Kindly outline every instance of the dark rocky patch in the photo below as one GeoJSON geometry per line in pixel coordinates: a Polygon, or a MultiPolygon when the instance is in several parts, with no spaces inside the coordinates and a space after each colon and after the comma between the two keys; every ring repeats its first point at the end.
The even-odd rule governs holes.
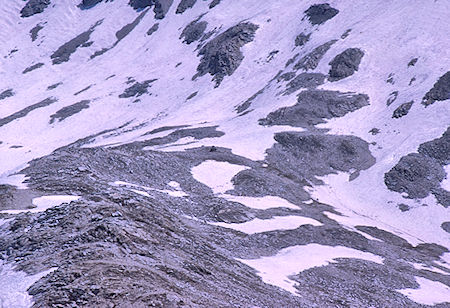
{"type": "Polygon", "coordinates": [[[204,34],[205,31],[207,27],[207,22],[203,21],[198,21],[201,17],[197,19],[188,24],[183,30],[180,36],[180,39],[183,39],[183,42],[189,44],[200,39],[204,34]]]}
{"type": "Polygon", "coordinates": [[[414,102],[415,101],[411,101],[406,103],[401,104],[398,108],[395,109],[393,113],[392,118],[400,118],[408,114],[414,102]]]}
{"type": "Polygon", "coordinates": [[[79,91],[78,90],[75,94],[74,92],[74,96],[76,96],[90,89],[93,85],[90,85],[84,88],[79,91]]]}
{"type": "Polygon", "coordinates": [[[30,190],[17,189],[15,186],[9,185],[0,184],[0,211],[7,210],[18,210],[34,208],[35,207],[32,203],[32,198],[40,196],[37,192],[30,190]]]}
{"type": "Polygon", "coordinates": [[[237,68],[238,68],[244,57],[240,49],[244,45],[252,41],[258,26],[250,23],[241,23],[230,28],[217,36],[201,48],[198,55],[202,57],[199,65],[197,68],[198,73],[192,78],[195,79],[208,73],[212,75],[217,87],[219,86],[225,76],[231,76],[237,68]]]}
{"type": "Polygon", "coordinates": [[[392,73],[390,73],[387,80],[385,81],[388,83],[393,84],[391,85],[395,84],[394,78],[394,74],[392,73]]]}
{"type": "Polygon", "coordinates": [[[39,68],[45,65],[43,64],[45,63],[37,63],[33,65],[32,65],[24,70],[22,73],[23,74],[25,74],[29,72],[39,68]]]}
{"type": "Polygon", "coordinates": [[[50,57],[52,60],[53,64],[60,64],[69,61],[71,55],[81,46],[85,43],[89,41],[91,33],[95,30],[96,27],[102,23],[102,19],[95,24],[88,30],[82,33],[66,43],[59,47],[50,57]]]}
{"type": "Polygon", "coordinates": [[[22,18],[29,17],[36,14],[41,13],[50,5],[50,0],[29,0],[20,12],[22,18]]]}
{"type": "Polygon", "coordinates": [[[328,3],[324,3],[326,4],[316,4],[309,7],[305,12],[310,22],[314,25],[318,25],[322,24],[331,19],[339,13],[339,10],[336,9],[331,7],[328,3]]]}
{"type": "Polygon", "coordinates": [[[347,38],[352,30],[353,29],[348,29],[341,35],[341,39],[343,39],[347,38]]]}
{"type": "Polygon", "coordinates": [[[159,23],[155,23],[147,32],[147,35],[151,36],[149,35],[151,35],[158,30],[159,26],[159,23]]]}
{"type": "Polygon", "coordinates": [[[116,35],[117,40],[116,44],[128,35],[140,22],[144,17],[148,11],[149,10],[145,10],[132,22],[122,27],[121,29],[117,31],[115,35],[116,35]]]}
{"type": "Polygon", "coordinates": [[[296,73],[294,72],[286,72],[288,73],[284,73],[278,76],[277,81],[288,81],[292,79],[296,76],[296,73]]]}
{"type": "Polygon", "coordinates": [[[47,90],[52,90],[63,84],[62,82],[57,82],[59,83],[56,83],[47,87],[47,90]]]}
{"type": "Polygon", "coordinates": [[[94,42],[93,41],[89,41],[87,42],[82,44],[80,47],[85,48],[91,46],[94,42]]]}
{"type": "Polygon", "coordinates": [[[443,166],[450,164],[450,128],[448,128],[441,137],[424,143],[419,146],[418,152],[434,159],[435,159],[443,166]]]}
{"type": "Polygon", "coordinates": [[[397,272],[393,274],[391,266],[381,265],[377,263],[359,259],[339,258],[334,262],[324,266],[312,268],[292,277],[298,282],[295,286],[300,294],[305,294],[306,298],[311,302],[311,307],[337,307],[341,308],[348,307],[410,307],[418,308],[423,306],[413,301],[404,295],[393,290],[419,287],[413,275],[410,273],[397,272]],[[314,296],[311,296],[311,292],[314,288],[314,296]]]}
{"type": "Polygon", "coordinates": [[[129,0],[129,4],[133,9],[138,10],[144,9],[144,8],[153,6],[153,10],[155,14],[155,18],[158,19],[163,19],[167,13],[173,3],[173,0],[129,0]]]}
{"type": "Polygon", "coordinates": [[[138,97],[144,94],[148,93],[148,89],[154,81],[158,80],[156,79],[150,79],[152,80],[148,80],[141,82],[136,82],[132,85],[129,87],[125,89],[123,93],[119,95],[119,99],[120,98],[138,97]]]}
{"type": "Polygon", "coordinates": [[[189,100],[195,97],[198,93],[198,91],[192,93],[185,99],[188,100],[189,100]]]}
{"type": "Polygon", "coordinates": [[[422,104],[426,106],[430,105],[437,101],[442,101],[450,99],[450,71],[440,77],[437,82],[433,85],[433,88],[426,93],[422,101],[422,104]]]}
{"type": "Polygon", "coordinates": [[[372,128],[369,132],[370,133],[373,135],[376,135],[380,133],[380,129],[376,128],[372,128]]]}
{"type": "Polygon", "coordinates": [[[220,4],[221,0],[214,0],[210,3],[209,8],[211,9],[213,8],[219,4],[220,4]]]}
{"type": "Polygon", "coordinates": [[[187,9],[192,8],[195,4],[197,0],[181,0],[181,1],[178,6],[176,10],[176,14],[183,14],[187,9]]]}
{"type": "Polygon", "coordinates": [[[403,212],[405,212],[410,210],[410,207],[408,205],[401,203],[403,204],[398,204],[398,208],[403,212]]]}
{"type": "Polygon", "coordinates": [[[446,221],[448,222],[444,222],[441,224],[441,228],[445,231],[449,233],[450,233],[450,221],[446,221]]]}
{"type": "Polygon", "coordinates": [[[39,22],[36,26],[31,29],[29,33],[30,33],[31,38],[33,42],[37,39],[39,31],[43,29],[43,25],[40,23],[39,22]]]}
{"type": "Polygon", "coordinates": [[[314,70],[318,65],[320,61],[323,57],[325,54],[330,48],[337,40],[331,40],[315,48],[311,52],[304,56],[295,64],[294,69],[296,70],[301,69],[306,71],[310,70],[314,70]]]}
{"type": "Polygon", "coordinates": [[[293,93],[303,88],[309,88],[307,89],[315,88],[320,85],[324,83],[325,81],[326,76],[320,73],[301,73],[298,75],[292,80],[288,83],[284,92],[283,93],[284,95],[288,95],[293,93]]]}
{"type": "Polygon", "coordinates": [[[56,98],[50,97],[45,99],[40,102],[27,107],[4,118],[0,118],[0,127],[1,127],[17,119],[24,117],[30,113],[32,111],[36,109],[45,107],[50,105],[56,102],[57,100],[56,98]]]}
{"type": "Polygon", "coordinates": [[[259,124],[271,126],[274,125],[288,125],[296,127],[310,127],[320,123],[325,123],[324,119],[329,119],[337,117],[342,117],[348,113],[359,109],[370,104],[368,96],[364,94],[344,93],[335,91],[317,90],[309,90],[301,92],[298,96],[297,102],[294,106],[284,107],[279,109],[271,113],[265,118],[259,120],[259,124]]]}
{"type": "Polygon", "coordinates": [[[166,131],[171,130],[177,129],[180,128],[185,128],[190,126],[188,125],[179,125],[177,126],[165,126],[154,129],[142,135],[143,136],[150,135],[166,131]]]}
{"type": "Polygon", "coordinates": [[[103,49],[93,52],[95,53],[91,55],[90,58],[91,59],[93,59],[94,58],[102,55],[111,49],[112,48],[101,48],[103,49]]]}
{"type": "Polygon", "coordinates": [[[265,88],[264,88],[262,89],[261,89],[254,94],[244,102],[240,104],[236,107],[236,111],[239,115],[240,114],[247,110],[251,105],[254,99],[256,99],[257,96],[261,95],[264,91],[265,88]]]}
{"type": "Polygon", "coordinates": [[[296,36],[295,41],[295,46],[302,46],[306,44],[310,39],[311,33],[310,33],[306,35],[304,33],[300,33],[300,34],[296,36]]]}
{"type": "Polygon", "coordinates": [[[440,182],[445,178],[445,172],[440,164],[434,159],[419,153],[411,153],[401,158],[399,162],[388,172],[385,175],[384,180],[386,185],[390,190],[401,193],[406,193],[408,198],[424,198],[428,196],[430,192],[440,186],[440,182]]]}
{"type": "Polygon", "coordinates": [[[15,95],[14,91],[12,90],[14,89],[7,89],[3,91],[0,94],[0,100],[3,100],[9,97],[11,97],[15,95]]]}
{"type": "Polygon", "coordinates": [[[390,106],[393,102],[395,102],[397,98],[399,93],[398,91],[395,91],[390,93],[386,103],[388,105],[386,106],[390,106]]]}
{"type": "Polygon", "coordinates": [[[437,187],[432,190],[433,195],[436,197],[438,203],[447,208],[448,207],[450,207],[450,192],[440,187],[437,187]]]}
{"type": "Polygon", "coordinates": [[[411,79],[408,85],[411,86],[412,85],[415,80],[416,82],[416,78],[415,77],[411,78],[411,79]]]}
{"type": "MultiPolygon", "coordinates": [[[[104,0],[82,0],[82,2],[77,6],[81,9],[89,9],[95,6],[103,1],[104,0]]],[[[109,2],[111,0],[106,0],[106,2],[109,2]]]]}
{"type": "Polygon", "coordinates": [[[283,132],[275,134],[276,144],[266,151],[267,155],[266,160],[268,164],[279,171],[286,177],[299,183],[311,182],[315,184],[322,184],[322,181],[316,177],[321,176],[339,171],[346,172],[353,170],[365,170],[372,166],[375,162],[375,158],[371,155],[368,143],[356,136],[330,135],[291,132],[283,132]]]}
{"type": "Polygon", "coordinates": [[[217,131],[218,126],[209,126],[211,127],[189,128],[183,129],[179,129],[173,132],[166,136],[152,139],[141,143],[142,146],[149,146],[164,145],[176,142],[180,139],[187,137],[192,137],[196,140],[199,140],[207,138],[217,138],[226,134],[220,131],[217,131]]]}
{"type": "Polygon", "coordinates": [[[55,120],[59,120],[57,121],[60,122],[69,117],[74,115],[74,114],[78,113],[84,109],[90,108],[89,107],[90,101],[88,100],[83,100],[81,101],[76,103],[69,106],[67,106],[57,111],[56,112],[56,113],[51,115],[50,118],[49,124],[53,124],[55,120]]]}
{"type": "Polygon", "coordinates": [[[364,55],[363,51],[357,48],[349,48],[344,51],[338,55],[330,62],[331,68],[329,72],[329,80],[334,81],[342,79],[350,76],[354,74],[358,70],[361,60],[364,55]]]}
{"type": "Polygon", "coordinates": [[[408,64],[408,67],[415,66],[416,62],[417,64],[418,58],[414,58],[410,60],[408,64]]]}

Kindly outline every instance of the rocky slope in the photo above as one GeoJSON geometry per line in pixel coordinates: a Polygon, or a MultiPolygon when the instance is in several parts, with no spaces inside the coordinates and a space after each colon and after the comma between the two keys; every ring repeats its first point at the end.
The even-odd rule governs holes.
{"type": "Polygon", "coordinates": [[[136,0],[125,1],[13,0],[0,7],[0,77],[0,307],[448,307],[450,303],[449,121],[450,67],[448,3],[444,0],[418,4],[401,1],[374,1],[356,5],[350,1],[256,1],[136,0]]]}

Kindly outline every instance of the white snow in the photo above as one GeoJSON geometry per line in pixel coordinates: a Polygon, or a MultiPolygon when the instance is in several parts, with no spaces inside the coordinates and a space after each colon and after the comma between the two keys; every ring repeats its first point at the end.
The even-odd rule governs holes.
{"type": "Polygon", "coordinates": [[[250,208],[258,209],[263,210],[273,208],[277,208],[281,207],[295,209],[299,209],[300,207],[295,205],[284,199],[277,196],[252,197],[244,196],[239,196],[223,194],[219,196],[229,201],[237,202],[242,204],[250,208]]]}
{"type": "Polygon", "coordinates": [[[148,197],[150,197],[150,196],[147,192],[134,189],[130,189],[130,191],[134,192],[141,195],[148,197]]]}
{"type": "Polygon", "coordinates": [[[450,303],[450,288],[442,283],[434,281],[421,277],[417,277],[415,278],[420,287],[417,289],[408,289],[396,290],[406,296],[412,300],[418,303],[426,305],[435,305],[441,303],[450,303]]]}
{"type": "Polygon", "coordinates": [[[31,209],[17,210],[8,210],[0,211],[0,213],[17,214],[24,212],[36,213],[44,211],[52,207],[57,206],[64,203],[69,203],[77,200],[81,198],[80,196],[66,195],[48,195],[50,196],[45,196],[34,198],[31,203],[37,207],[31,209]]]}
{"type": "Polygon", "coordinates": [[[198,181],[208,186],[217,194],[224,193],[229,190],[233,190],[233,185],[231,179],[238,173],[243,170],[248,169],[248,167],[239,165],[231,164],[227,162],[223,162],[208,160],[199,165],[192,168],[191,172],[194,178],[198,181]]]}
{"type": "Polygon", "coordinates": [[[28,294],[27,289],[36,282],[56,269],[55,268],[30,276],[23,272],[19,271],[15,271],[11,265],[0,262],[0,308],[27,308],[33,305],[33,298],[28,294]]]}
{"type": "Polygon", "coordinates": [[[383,263],[383,258],[373,254],[341,246],[327,246],[316,244],[302,245],[294,246],[283,249],[273,256],[247,260],[239,259],[238,260],[257,270],[259,275],[265,283],[274,285],[284,289],[296,295],[299,295],[294,287],[295,282],[287,277],[311,268],[322,266],[335,262],[335,258],[352,258],[361,259],[381,264],[383,263]]]}
{"type": "Polygon", "coordinates": [[[23,183],[26,179],[27,177],[23,174],[14,174],[16,175],[11,175],[3,177],[0,177],[0,184],[6,184],[15,186],[19,189],[26,189],[28,188],[26,184],[24,183],[23,183]]]}
{"type": "Polygon", "coordinates": [[[210,224],[240,231],[245,233],[250,234],[279,230],[286,230],[295,229],[303,225],[309,225],[318,226],[323,225],[318,221],[311,218],[299,216],[277,216],[270,219],[259,219],[257,218],[247,222],[243,223],[234,223],[214,222],[210,222],[210,224]]]}
{"type": "Polygon", "coordinates": [[[413,267],[419,270],[426,270],[441,274],[446,275],[450,275],[450,272],[446,272],[440,269],[435,267],[429,266],[419,263],[410,263],[414,266],[413,267]]]}
{"type": "Polygon", "coordinates": [[[152,196],[148,193],[154,191],[155,191],[168,194],[168,195],[179,198],[188,196],[188,194],[181,190],[181,189],[178,183],[173,181],[167,184],[177,190],[163,190],[149,187],[136,184],[130,183],[123,181],[116,181],[112,183],[109,183],[114,186],[126,186],[139,188],[144,190],[145,191],[134,189],[129,188],[129,190],[141,195],[148,197],[152,196]],[[174,184],[177,183],[178,185],[174,184]]]}

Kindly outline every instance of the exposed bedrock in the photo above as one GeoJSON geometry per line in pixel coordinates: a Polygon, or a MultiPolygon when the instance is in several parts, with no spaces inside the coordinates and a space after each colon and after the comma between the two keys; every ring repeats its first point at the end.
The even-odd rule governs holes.
{"type": "Polygon", "coordinates": [[[337,40],[331,40],[315,48],[309,53],[304,56],[295,64],[294,69],[296,70],[301,69],[307,71],[316,69],[319,63],[325,54],[330,48],[337,40]]]}
{"type": "Polygon", "coordinates": [[[58,122],[65,120],[65,119],[74,115],[80,112],[84,109],[90,108],[89,107],[90,101],[88,100],[83,100],[77,103],[64,107],[56,112],[56,113],[51,115],[49,123],[51,124],[56,120],[58,120],[58,122]]]}
{"type": "Polygon", "coordinates": [[[195,4],[197,0],[181,0],[181,1],[178,6],[176,10],[176,14],[183,14],[187,9],[192,8],[195,4]]]}
{"type": "Polygon", "coordinates": [[[296,105],[281,108],[269,114],[266,118],[259,120],[260,125],[288,125],[296,127],[311,127],[317,124],[326,122],[325,119],[331,119],[337,117],[342,117],[348,113],[355,111],[365,106],[369,105],[369,98],[366,94],[342,93],[337,91],[315,90],[307,90],[301,92],[298,96],[296,105]]]}
{"type": "Polygon", "coordinates": [[[199,21],[199,19],[196,19],[187,25],[183,30],[180,36],[180,39],[183,39],[183,42],[189,44],[200,39],[203,35],[207,27],[207,22],[203,21],[199,21]]]}
{"type": "Polygon", "coordinates": [[[316,4],[309,7],[305,12],[310,22],[314,25],[318,25],[322,24],[336,16],[339,12],[340,11],[332,7],[327,3],[323,4],[316,4]]]}
{"type": "Polygon", "coordinates": [[[361,60],[364,55],[363,51],[357,48],[349,48],[339,54],[330,62],[331,68],[329,72],[329,80],[334,81],[342,79],[350,76],[354,74],[358,70],[361,60]]]}
{"type": "Polygon", "coordinates": [[[51,4],[50,0],[29,0],[19,13],[21,13],[21,17],[29,17],[35,14],[41,13],[51,4]]]}
{"type": "Polygon", "coordinates": [[[278,142],[274,146],[266,151],[267,155],[266,159],[269,165],[275,167],[287,177],[302,183],[306,180],[316,184],[322,184],[321,180],[317,179],[317,176],[322,176],[340,171],[345,172],[354,172],[367,169],[375,163],[375,159],[370,152],[368,143],[361,139],[355,136],[331,135],[291,132],[276,133],[274,139],[278,142]]]}
{"type": "Polygon", "coordinates": [[[217,36],[210,41],[200,50],[198,55],[202,57],[200,63],[197,68],[197,74],[192,78],[195,79],[208,73],[212,75],[217,87],[221,83],[225,76],[229,76],[233,74],[235,70],[239,67],[244,57],[240,49],[246,44],[252,41],[258,26],[250,23],[241,23],[230,28],[217,36]]]}
{"type": "Polygon", "coordinates": [[[400,160],[390,171],[385,174],[385,184],[390,190],[407,194],[407,198],[425,198],[431,193],[435,196],[438,202],[445,207],[450,206],[450,192],[441,187],[441,181],[446,177],[446,173],[444,167],[450,163],[450,128],[448,128],[441,137],[424,143],[419,146],[418,153],[411,153],[401,158],[400,160]]]}
{"type": "MultiPolygon", "coordinates": [[[[318,86],[323,84],[325,81],[326,76],[320,73],[300,73],[286,85],[286,89],[283,93],[284,95],[288,95],[293,93],[301,89],[305,88],[310,89],[318,87],[318,86]]],[[[282,75],[279,77],[283,78],[282,75]]]]}
{"type": "Polygon", "coordinates": [[[440,183],[445,177],[445,172],[439,163],[435,160],[425,155],[418,153],[411,153],[401,158],[399,162],[389,172],[385,174],[385,183],[389,189],[401,193],[406,193],[409,198],[426,198],[434,187],[439,187],[440,183]]]}
{"type": "Polygon", "coordinates": [[[450,71],[440,77],[436,83],[434,84],[433,88],[426,93],[423,99],[422,103],[426,106],[430,105],[437,101],[442,101],[450,99],[450,71]]]}
{"type": "Polygon", "coordinates": [[[407,115],[409,112],[411,108],[414,103],[414,101],[409,101],[411,102],[404,103],[402,104],[394,110],[392,117],[393,118],[400,118],[407,115]]]}

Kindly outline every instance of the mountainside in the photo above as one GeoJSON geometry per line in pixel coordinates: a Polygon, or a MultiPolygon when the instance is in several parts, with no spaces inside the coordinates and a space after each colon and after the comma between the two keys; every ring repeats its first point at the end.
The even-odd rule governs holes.
{"type": "Polygon", "coordinates": [[[450,307],[450,43],[450,2],[445,0],[428,1],[376,0],[371,1],[139,0],[7,0],[0,8],[0,307],[446,307],[450,307]]]}

